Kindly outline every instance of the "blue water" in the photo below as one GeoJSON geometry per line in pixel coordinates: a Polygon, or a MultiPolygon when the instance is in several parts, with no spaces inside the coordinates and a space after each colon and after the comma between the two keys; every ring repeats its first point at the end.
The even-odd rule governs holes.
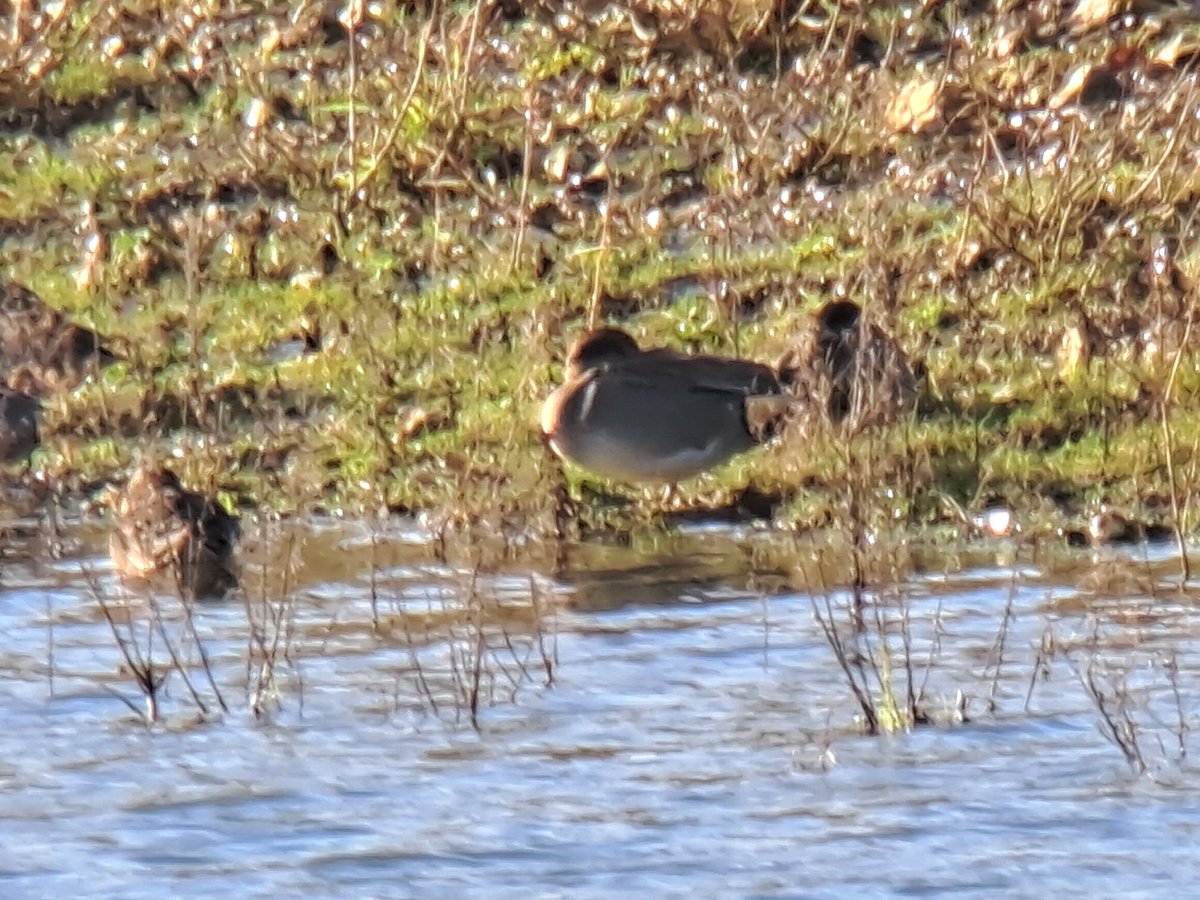
{"type": "MultiPolygon", "coordinates": [[[[1016,552],[958,554],[951,571],[905,571],[896,585],[873,596],[867,619],[882,615],[900,685],[899,610],[907,607],[916,672],[935,723],[888,735],[864,735],[858,706],[813,612],[826,596],[785,572],[747,572],[744,545],[770,536],[709,532],[678,537],[649,557],[634,550],[581,551],[572,571],[479,573],[441,563],[411,529],[363,538],[361,527],[325,525],[309,529],[291,564],[287,652],[259,718],[250,713],[246,603],[203,603],[194,613],[218,688],[191,670],[206,717],[176,674],[167,681],[160,722],[148,727],[112,691],[142,708],[95,591],[144,638],[153,605],[186,651],[173,598],[123,597],[102,555],[102,537],[82,527],[62,560],[6,564],[0,596],[0,896],[169,896],[594,897],[879,897],[949,895],[1159,896],[1184,892],[1200,879],[1200,786],[1190,757],[1199,691],[1193,600],[1165,589],[1175,567],[1168,559],[1068,557],[1052,565],[1016,552]],[[1145,772],[1101,732],[1101,709],[1083,686],[1088,671],[1111,691],[1109,713],[1133,722],[1145,772]],[[1137,574],[1152,590],[1141,596],[1078,587],[1105,567],[1137,574]],[[998,678],[995,647],[1007,608],[1009,624],[998,678]],[[1040,652],[1046,665],[1030,690],[1040,652]]],[[[280,535],[248,535],[249,558],[271,560],[280,535]]],[[[268,565],[246,590],[278,603],[268,565]]],[[[829,596],[835,615],[845,615],[846,594],[829,596]]]]}

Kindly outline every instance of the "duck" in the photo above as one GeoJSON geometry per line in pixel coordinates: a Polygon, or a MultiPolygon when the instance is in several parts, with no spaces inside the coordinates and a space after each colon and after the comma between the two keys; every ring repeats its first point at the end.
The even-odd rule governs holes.
{"type": "Polygon", "coordinates": [[[119,358],[104,345],[104,339],[94,331],[70,322],[63,313],[49,306],[35,292],[12,280],[0,283],[0,372],[6,373],[7,386],[31,393],[43,393],[61,387],[75,387],[90,375],[119,358]]]}
{"type": "Polygon", "coordinates": [[[27,458],[40,443],[40,419],[42,410],[40,402],[35,398],[25,393],[0,387],[0,461],[13,462],[27,458]]]}
{"type": "Polygon", "coordinates": [[[564,382],[543,402],[540,424],[543,441],[555,454],[596,474],[619,482],[672,484],[700,474],[770,439],[778,432],[790,404],[772,367],[750,361],[709,355],[687,355],[666,348],[642,349],[628,332],[613,326],[584,332],[572,345],[566,362],[564,382]]]}
{"type": "Polygon", "coordinates": [[[148,460],[136,467],[124,486],[111,500],[113,519],[109,548],[114,567],[122,578],[133,583],[144,583],[159,574],[173,574],[177,585],[189,598],[218,597],[237,587],[238,582],[234,561],[234,549],[240,534],[240,521],[214,500],[184,488],[174,473],[148,460]]]}
{"type": "Polygon", "coordinates": [[[1093,547],[1109,544],[1134,544],[1143,542],[1156,543],[1169,540],[1175,536],[1173,529],[1163,524],[1138,522],[1130,519],[1104,502],[1087,520],[1086,535],[1093,547]]]}
{"type": "Polygon", "coordinates": [[[864,319],[862,307],[850,300],[834,300],[825,304],[777,364],[781,383],[795,399],[798,408],[822,417],[829,423],[853,432],[869,426],[893,424],[911,413],[916,407],[924,380],[924,366],[913,363],[893,338],[877,325],[864,319]]]}

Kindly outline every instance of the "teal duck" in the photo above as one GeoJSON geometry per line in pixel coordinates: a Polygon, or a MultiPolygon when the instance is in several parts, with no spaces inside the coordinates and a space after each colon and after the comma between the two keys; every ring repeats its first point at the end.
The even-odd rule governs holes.
{"type": "Polygon", "coordinates": [[[772,368],[744,360],[704,355],[686,355],[667,349],[641,349],[630,335],[618,328],[604,328],[581,335],[568,354],[564,383],[545,400],[540,417],[543,438],[554,453],[602,476],[625,482],[673,483],[697,475],[767,440],[777,432],[789,403],[772,368]]]}
{"type": "Polygon", "coordinates": [[[190,597],[210,597],[222,595],[237,585],[233,550],[240,533],[239,521],[213,500],[183,488],[174,473],[147,462],[138,466],[112,501],[113,522],[109,545],[114,567],[124,578],[134,582],[143,582],[158,574],[173,574],[178,586],[190,597]]]}
{"type": "Polygon", "coordinates": [[[806,417],[819,416],[850,431],[874,425],[892,424],[910,414],[918,401],[924,377],[923,367],[912,363],[892,337],[875,324],[864,320],[861,308],[851,301],[837,300],[826,304],[779,362],[780,379],[806,417]]]}

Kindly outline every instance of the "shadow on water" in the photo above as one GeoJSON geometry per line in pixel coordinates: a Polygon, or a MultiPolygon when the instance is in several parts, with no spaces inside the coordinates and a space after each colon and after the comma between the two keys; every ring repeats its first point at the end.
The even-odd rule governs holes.
{"type": "Polygon", "coordinates": [[[268,890],[377,891],[401,878],[415,892],[515,894],[521,891],[785,894],[803,878],[819,897],[858,887],[880,891],[1003,890],[1030,883],[1133,889],[1195,867],[1185,825],[1199,801],[1191,765],[1197,686],[1194,596],[1176,588],[1177,561],[1164,549],[1047,551],[1002,540],[942,548],[911,543],[869,559],[865,587],[853,589],[848,551],[837,538],[784,536],[767,530],[697,528],[620,543],[572,545],[556,572],[517,560],[480,565],[470,548],[435,542],[411,523],[268,522],[246,532],[239,597],[185,604],[169,590],[125,590],[105,557],[105,532],[93,523],[58,530],[27,520],[4,530],[0,579],[0,701],[9,713],[0,748],[10,805],[0,824],[10,843],[27,840],[33,822],[54,824],[22,860],[5,862],[0,879],[19,894],[56,890],[92,872],[97,890],[139,895],[130,866],[187,893],[254,880],[268,890]],[[854,863],[866,852],[881,862],[871,873],[854,863]],[[1070,860],[1052,849],[1070,838],[1070,860]],[[1157,852],[1130,862],[1152,840],[1157,852]]]}

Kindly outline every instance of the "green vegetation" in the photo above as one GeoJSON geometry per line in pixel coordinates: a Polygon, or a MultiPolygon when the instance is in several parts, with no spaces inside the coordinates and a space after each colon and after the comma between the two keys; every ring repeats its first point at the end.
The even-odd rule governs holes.
{"type": "MultiPolygon", "coordinates": [[[[850,296],[929,369],[930,398],[915,421],[857,436],[793,434],[681,489],[683,504],[729,504],[747,484],[776,501],[776,518],[803,528],[845,520],[929,523],[1001,498],[1019,511],[1077,518],[1101,500],[1134,516],[1164,519],[1195,484],[1200,370],[1194,321],[1200,30],[1170,4],[1079,4],[1102,12],[1093,21],[1067,4],[629,0],[625,3],[282,3],[67,2],[48,11],[21,6],[16,45],[0,62],[0,260],[4,271],[110,339],[122,362],[47,406],[47,441],[32,463],[65,492],[85,491],[120,472],[147,441],[174,455],[182,479],[271,510],[428,511],[455,521],[546,533],[562,521],[563,471],[538,446],[537,405],[558,379],[565,346],[593,315],[626,325],[643,341],[774,360],[830,296],[850,296]]],[[[587,527],[625,528],[646,518],[645,505],[612,503],[613,489],[568,470],[569,511],[587,527]]]]}

